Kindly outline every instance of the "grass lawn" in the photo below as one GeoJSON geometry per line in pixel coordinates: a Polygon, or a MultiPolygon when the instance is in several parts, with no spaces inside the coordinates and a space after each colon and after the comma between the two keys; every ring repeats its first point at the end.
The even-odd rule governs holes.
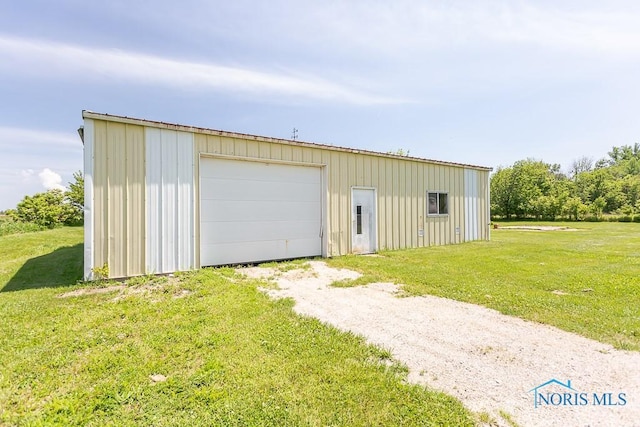
{"type": "MultiPolygon", "coordinates": [[[[82,231],[79,227],[0,237],[0,425],[226,425],[268,426],[383,425],[473,425],[473,417],[460,403],[448,396],[405,383],[406,368],[389,362],[390,352],[368,345],[362,339],[293,313],[291,301],[272,301],[257,290],[258,282],[241,279],[228,269],[209,269],[172,277],[131,279],[126,286],[104,293],[80,294],[61,299],[62,294],[89,287],[75,282],[81,277],[82,251],[82,231]]],[[[93,284],[88,289],[108,291],[107,284],[93,284]]]]}
{"type": "MultiPolygon", "coordinates": [[[[502,229],[492,230],[491,241],[399,251],[380,252],[384,257],[348,256],[328,260],[332,266],[353,269],[366,274],[355,284],[375,281],[390,281],[404,285],[403,289],[410,295],[429,294],[482,305],[504,313],[547,324],[610,344],[620,349],[640,350],[640,223],[534,223],[578,228],[580,231],[529,231],[502,229]]],[[[509,222],[505,226],[535,224],[509,222]]]]}

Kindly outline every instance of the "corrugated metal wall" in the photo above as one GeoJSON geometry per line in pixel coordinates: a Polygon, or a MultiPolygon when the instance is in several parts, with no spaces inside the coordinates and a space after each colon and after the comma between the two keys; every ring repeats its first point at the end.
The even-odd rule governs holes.
{"type": "Polygon", "coordinates": [[[334,256],[351,253],[351,187],[371,187],[377,190],[377,235],[378,249],[396,249],[446,244],[489,238],[488,170],[468,168],[460,166],[304,145],[275,140],[147,122],[141,120],[87,113],[86,131],[93,130],[85,156],[85,164],[93,166],[93,206],[86,210],[92,233],[85,233],[92,240],[85,250],[85,259],[93,259],[92,268],[109,264],[111,278],[149,273],[161,273],[198,268],[200,240],[199,162],[201,154],[232,156],[238,158],[254,158],[305,164],[324,165],[326,224],[324,254],[334,256]],[[448,214],[431,216],[427,214],[427,192],[448,193],[448,214]]]}
{"type": "Polygon", "coordinates": [[[490,240],[490,194],[489,177],[490,171],[486,170],[477,170],[478,182],[478,225],[479,229],[478,236],[478,240],[490,240]]]}
{"type": "Polygon", "coordinates": [[[146,175],[147,185],[146,189],[147,201],[147,247],[146,273],[164,273],[188,270],[195,268],[195,211],[193,134],[165,129],[146,128],[146,175]]]}
{"type": "Polygon", "coordinates": [[[351,188],[355,186],[377,188],[378,249],[396,249],[464,242],[465,230],[465,181],[464,168],[416,161],[338,151],[331,151],[313,147],[297,146],[223,136],[195,133],[195,160],[201,154],[213,154],[240,157],[250,157],[295,162],[326,164],[328,179],[327,198],[328,214],[327,235],[328,255],[335,256],[350,253],[351,243],[351,188]],[[446,192],[449,196],[449,215],[428,217],[426,205],[428,191],[446,192]]]}
{"type": "Polygon", "coordinates": [[[468,241],[477,240],[479,232],[479,218],[480,203],[478,179],[478,171],[469,169],[464,169],[465,179],[465,231],[465,240],[468,241]]]}
{"type": "Polygon", "coordinates": [[[122,277],[145,273],[145,201],[144,192],[145,172],[144,127],[130,124],[101,121],[97,120],[93,122],[94,131],[93,156],[93,267],[101,267],[108,264],[110,277],[122,277]]]}

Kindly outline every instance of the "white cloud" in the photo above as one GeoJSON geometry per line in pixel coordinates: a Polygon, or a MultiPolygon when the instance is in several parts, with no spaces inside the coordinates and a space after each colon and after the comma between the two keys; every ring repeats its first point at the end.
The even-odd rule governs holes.
{"type": "Polygon", "coordinates": [[[235,67],[206,63],[190,62],[127,51],[96,48],[36,40],[0,36],[0,68],[4,62],[7,71],[36,74],[42,76],[54,76],[77,80],[98,79],[121,80],[138,84],[151,84],[202,90],[203,89],[259,94],[278,95],[288,97],[304,97],[319,100],[344,102],[354,104],[382,104],[403,102],[401,100],[370,94],[336,83],[312,76],[282,71],[278,73],[253,70],[248,68],[235,67]]]}
{"type": "Polygon", "coordinates": [[[61,186],[62,181],[62,177],[57,173],[48,168],[44,168],[38,175],[44,188],[48,190],[53,189],[58,189],[62,191],[68,190],[62,184],[61,186]]]}

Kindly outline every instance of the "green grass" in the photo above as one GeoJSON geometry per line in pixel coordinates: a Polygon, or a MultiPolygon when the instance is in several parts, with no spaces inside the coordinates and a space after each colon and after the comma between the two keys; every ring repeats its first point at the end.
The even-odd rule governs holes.
{"type": "Polygon", "coordinates": [[[18,290],[72,285],[82,278],[83,252],[82,240],[83,236],[83,227],[67,227],[37,232],[11,235],[0,237],[0,293],[18,290]]]}
{"type": "MultiPolygon", "coordinates": [[[[559,231],[542,232],[500,229],[492,231],[492,241],[398,251],[382,252],[383,257],[346,256],[328,260],[332,266],[357,270],[377,281],[391,281],[403,285],[403,290],[410,295],[429,294],[487,306],[503,313],[547,324],[610,344],[620,349],[640,350],[640,223],[554,223],[541,224],[579,228],[577,232],[559,231]]],[[[535,224],[527,221],[524,225],[535,224]]]]}
{"type": "Polygon", "coordinates": [[[518,427],[518,424],[514,421],[512,416],[508,413],[502,410],[500,410],[499,413],[503,420],[507,422],[507,424],[511,427],[518,427]]]}
{"type": "Polygon", "coordinates": [[[32,232],[44,230],[46,228],[39,225],[32,223],[28,223],[10,220],[4,219],[0,219],[0,237],[13,234],[27,233],[32,232]]]}
{"type": "Polygon", "coordinates": [[[473,416],[451,397],[406,383],[406,367],[389,362],[390,352],[365,344],[362,338],[328,327],[315,320],[293,314],[291,300],[273,301],[256,289],[262,283],[239,278],[230,269],[211,269],[168,277],[144,277],[129,280],[126,287],[107,292],[61,298],[61,294],[82,289],[105,290],[106,284],[75,284],[81,273],[82,229],[66,228],[0,238],[0,425],[155,425],[295,426],[390,425],[473,425],[473,416]],[[167,381],[151,380],[160,373],[167,381]]]}

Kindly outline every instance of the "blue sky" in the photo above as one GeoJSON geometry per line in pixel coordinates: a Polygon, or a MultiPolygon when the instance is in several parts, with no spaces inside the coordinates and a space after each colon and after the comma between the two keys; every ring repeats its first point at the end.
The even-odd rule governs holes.
{"type": "Polygon", "coordinates": [[[387,152],[401,147],[413,156],[498,167],[529,156],[569,168],[571,161],[582,156],[603,158],[612,146],[640,142],[640,1],[439,1],[419,0],[283,1],[172,1],[0,0],[0,209],[12,208],[25,195],[65,185],[82,166],[82,145],[77,134],[83,109],[99,112],[289,139],[295,126],[300,140],[387,152]]]}

